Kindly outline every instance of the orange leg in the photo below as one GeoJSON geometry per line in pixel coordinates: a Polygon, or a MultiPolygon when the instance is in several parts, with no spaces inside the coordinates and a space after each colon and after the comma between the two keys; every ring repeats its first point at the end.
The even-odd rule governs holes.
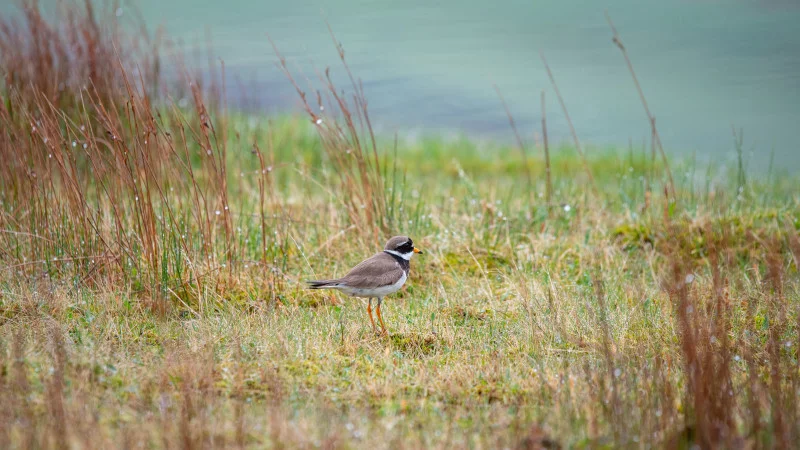
{"type": "Polygon", "coordinates": [[[372,298],[369,298],[368,301],[368,311],[373,330],[374,331],[376,331],[376,326],[373,317],[372,312],[372,308],[371,304],[372,302],[372,298]]]}
{"type": "Polygon", "coordinates": [[[377,310],[377,315],[382,328],[382,332],[383,334],[387,334],[385,324],[382,318],[381,312],[381,308],[382,298],[378,297],[377,310]]]}

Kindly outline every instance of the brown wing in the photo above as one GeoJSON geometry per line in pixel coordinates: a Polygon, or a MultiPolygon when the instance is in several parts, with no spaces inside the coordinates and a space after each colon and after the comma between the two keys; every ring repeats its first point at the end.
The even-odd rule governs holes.
{"type": "Polygon", "coordinates": [[[381,252],[360,263],[341,279],[339,281],[349,287],[357,288],[370,289],[394,284],[403,276],[404,272],[399,263],[391,256],[385,253],[381,252]]]}

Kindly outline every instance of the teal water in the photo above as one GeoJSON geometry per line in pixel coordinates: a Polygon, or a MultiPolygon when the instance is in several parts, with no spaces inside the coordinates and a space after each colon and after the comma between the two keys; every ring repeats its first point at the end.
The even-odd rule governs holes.
{"type": "MultiPolygon", "coordinates": [[[[356,76],[363,80],[373,118],[382,132],[412,135],[422,132],[459,133],[503,139],[512,137],[505,114],[492,84],[499,86],[522,132],[530,141],[539,127],[541,90],[547,91],[549,131],[554,140],[569,140],[569,132],[539,56],[539,49],[546,54],[581,140],[594,145],[627,145],[630,138],[637,146],[649,138],[649,124],[621,53],[613,44],[603,11],[608,9],[629,51],[667,151],[688,154],[717,163],[734,159],[731,125],[744,128],[745,147],[752,167],[765,167],[772,151],[778,167],[800,169],[800,148],[797,130],[800,120],[800,4],[793,0],[572,0],[500,0],[493,2],[466,0],[421,1],[313,0],[283,1],[232,0],[209,2],[186,0],[139,0],[136,5],[150,28],[163,25],[170,36],[190,44],[205,45],[207,31],[211,35],[215,53],[225,61],[229,79],[238,79],[247,90],[246,96],[229,95],[252,109],[271,111],[297,106],[290,87],[275,66],[276,58],[266,37],[268,32],[286,56],[296,74],[316,80],[316,73],[330,65],[335,74],[344,75],[324,21],[329,21],[356,76]]],[[[123,15],[131,4],[123,4],[123,15]]]]}

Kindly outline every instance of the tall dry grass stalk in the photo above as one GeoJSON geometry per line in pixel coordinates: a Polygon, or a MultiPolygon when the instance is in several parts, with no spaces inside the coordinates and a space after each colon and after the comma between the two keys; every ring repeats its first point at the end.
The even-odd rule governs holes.
{"type": "Polygon", "coordinates": [[[521,136],[517,128],[516,123],[502,93],[497,85],[493,85],[506,113],[510,126],[514,135],[522,157],[523,168],[526,178],[527,184],[526,189],[529,196],[532,194],[532,188],[533,184],[528,161],[527,151],[521,136]]]}
{"type": "Polygon", "coordinates": [[[611,18],[606,10],[605,15],[612,32],[612,41],[621,51],[633,80],[651,127],[652,150],[653,154],[652,162],[655,163],[655,153],[657,149],[661,157],[667,177],[670,196],[674,201],[676,196],[675,185],[669,164],[656,124],[656,119],[654,115],[650,110],[640,83],[634,69],[626,47],[623,43],[611,18]]]}
{"type": "Polygon", "coordinates": [[[315,126],[330,163],[330,169],[336,173],[340,181],[338,188],[340,200],[357,227],[368,232],[374,246],[397,225],[394,219],[394,191],[390,191],[390,184],[396,187],[397,172],[388,173],[389,158],[382,165],[369,113],[368,104],[361,81],[356,79],[348,66],[343,45],[335,37],[332,28],[327,26],[343,68],[349,80],[352,91],[349,95],[337,88],[329,67],[318,77],[325,89],[316,91],[312,100],[300,86],[290,70],[288,62],[272,39],[268,37],[279,60],[279,66],[296,91],[304,109],[315,126]]]}
{"type": "Polygon", "coordinates": [[[545,163],[546,187],[546,200],[548,205],[552,205],[552,189],[551,166],[547,128],[545,94],[544,89],[541,93],[541,107],[542,119],[541,117],[542,129],[543,144],[545,163]]]}
{"type": "Polygon", "coordinates": [[[192,297],[185,288],[202,282],[211,265],[219,263],[230,269],[240,252],[234,234],[228,182],[227,124],[225,111],[214,106],[224,103],[212,96],[224,92],[224,71],[205,85],[201,78],[192,78],[179,60],[175,60],[192,102],[185,106],[157,106],[151,95],[170,87],[160,81],[159,43],[144,32],[132,33],[109,12],[98,15],[91,1],[81,5],[60,4],[57,17],[51,20],[43,16],[35,2],[23,2],[24,24],[7,17],[0,21],[0,62],[4,75],[3,106],[0,112],[0,157],[6,162],[0,168],[4,200],[23,209],[17,214],[0,215],[0,227],[7,231],[0,234],[0,247],[18,276],[37,276],[43,271],[57,274],[65,264],[76,267],[80,285],[101,286],[125,281],[163,307],[171,297],[192,297]]]}
{"type": "MultiPolygon", "coordinates": [[[[672,436],[672,443],[687,439],[703,448],[719,447],[736,448],[765,445],[764,438],[770,436],[768,447],[788,448],[790,442],[800,436],[800,428],[794,420],[788,425],[786,416],[794,417],[798,408],[785,395],[795,397],[798,373],[792,366],[795,354],[784,344],[788,330],[786,299],[782,295],[786,250],[779,235],[752,236],[753,242],[763,244],[762,248],[752,249],[765,263],[761,288],[753,292],[750,299],[732,299],[728,292],[741,289],[741,281],[730,277],[736,272],[743,249],[735,246],[730,236],[708,227],[702,231],[707,250],[707,258],[702,268],[695,265],[678,238],[665,248],[670,268],[665,277],[664,286],[672,301],[678,327],[683,368],[686,379],[684,397],[686,403],[685,424],[687,434],[672,436]],[[737,338],[733,332],[742,310],[737,304],[746,303],[745,333],[737,338]],[[698,272],[704,272],[711,278],[708,287],[696,287],[698,272]],[[741,364],[745,364],[747,376],[741,377],[741,364]],[[767,436],[762,427],[765,422],[770,425],[767,436]],[[764,317],[763,326],[757,327],[758,317],[764,317]],[[766,379],[761,377],[762,372],[770,374],[766,379]]],[[[673,231],[676,238],[684,234],[678,227],[673,231]]]]}
{"type": "Polygon", "coordinates": [[[564,100],[559,90],[554,76],[545,57],[544,53],[540,50],[540,57],[545,67],[552,86],[563,112],[569,126],[575,148],[579,155],[593,191],[598,193],[597,186],[583,150],[574,125],[569,114],[564,100]]]}

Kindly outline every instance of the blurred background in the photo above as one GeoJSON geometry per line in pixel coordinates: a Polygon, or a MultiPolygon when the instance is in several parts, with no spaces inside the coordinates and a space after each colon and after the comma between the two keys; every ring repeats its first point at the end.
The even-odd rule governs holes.
{"type": "Polygon", "coordinates": [[[796,129],[800,121],[800,4],[793,0],[577,0],[573,1],[501,0],[492,2],[468,0],[421,1],[311,0],[283,1],[228,0],[220,2],[199,2],[192,0],[143,0],[119,3],[118,16],[139,15],[151,31],[162,25],[170,38],[183,42],[184,48],[206,50],[210,44],[216,57],[224,60],[229,81],[228,98],[232,105],[255,112],[281,112],[297,107],[295,92],[275,64],[277,59],[266,36],[270,34],[304,87],[320,86],[319,75],[329,65],[339,87],[348,85],[325,21],[345,48],[354,75],[362,80],[377,131],[407,138],[430,133],[510,141],[513,136],[494,85],[502,92],[525,140],[533,140],[540,127],[540,91],[546,90],[550,140],[568,142],[569,131],[539,55],[540,49],[546,56],[583,144],[598,146],[649,146],[649,123],[621,53],[613,44],[603,10],[608,10],[628,50],[668,154],[695,155],[699,161],[727,162],[736,159],[731,127],[743,128],[745,153],[749,169],[766,169],[772,157],[776,167],[800,169],[796,129]]]}

